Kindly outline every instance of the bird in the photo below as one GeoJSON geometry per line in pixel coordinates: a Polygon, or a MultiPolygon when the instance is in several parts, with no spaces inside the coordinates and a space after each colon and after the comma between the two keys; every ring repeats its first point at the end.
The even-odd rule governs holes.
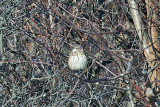
{"type": "Polygon", "coordinates": [[[76,44],[75,44],[73,49],[72,50],[69,55],[68,61],[68,65],[70,69],[75,71],[78,70],[84,70],[86,68],[87,64],[87,58],[84,52],[82,47],[80,45],[76,44]]]}

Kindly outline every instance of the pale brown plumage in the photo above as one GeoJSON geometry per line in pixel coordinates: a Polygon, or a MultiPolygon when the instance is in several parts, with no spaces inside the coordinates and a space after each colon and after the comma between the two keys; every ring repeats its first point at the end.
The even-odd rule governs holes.
{"type": "Polygon", "coordinates": [[[83,48],[79,45],[74,45],[74,47],[72,51],[70,52],[68,62],[69,68],[72,70],[82,70],[86,68],[87,62],[87,58],[84,53],[83,48]]]}

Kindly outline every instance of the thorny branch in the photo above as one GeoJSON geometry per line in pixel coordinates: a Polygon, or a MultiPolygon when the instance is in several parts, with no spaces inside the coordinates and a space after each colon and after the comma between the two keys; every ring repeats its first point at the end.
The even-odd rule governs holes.
{"type": "Polygon", "coordinates": [[[146,34],[154,28],[157,29],[155,33],[159,34],[158,26],[159,26],[158,20],[151,21],[154,17],[158,16],[158,12],[159,6],[156,0],[151,0],[151,5],[146,5],[148,1],[138,1],[134,2],[137,7],[133,8],[129,2],[125,0],[72,0],[68,1],[60,0],[23,0],[19,1],[7,0],[2,0],[0,3],[0,100],[0,106],[4,107],[15,106],[29,106],[33,107],[38,106],[56,106],[77,107],[81,106],[106,107],[121,106],[119,107],[144,106],[159,106],[159,93],[156,92],[159,87],[160,80],[157,79],[159,75],[152,82],[150,75],[159,69],[159,58],[158,49],[153,48],[159,39],[153,41],[152,33],[146,34]],[[80,44],[83,48],[88,60],[87,68],[83,71],[71,71],[68,67],[68,56],[74,43],[80,44]],[[156,54],[153,59],[147,59],[145,52],[151,53],[151,47],[155,51],[147,56],[156,54]],[[150,43],[146,42],[143,42],[144,35],[143,30],[147,36],[150,43]],[[135,19],[141,21],[142,23],[134,23],[135,19]],[[147,14],[148,10],[153,11],[151,14],[147,14]],[[132,15],[135,11],[138,16],[132,15]],[[156,89],[151,86],[155,83],[156,89]],[[139,15],[141,18],[136,19],[139,15]],[[138,26],[142,24],[143,22],[143,26],[138,26]]]}

